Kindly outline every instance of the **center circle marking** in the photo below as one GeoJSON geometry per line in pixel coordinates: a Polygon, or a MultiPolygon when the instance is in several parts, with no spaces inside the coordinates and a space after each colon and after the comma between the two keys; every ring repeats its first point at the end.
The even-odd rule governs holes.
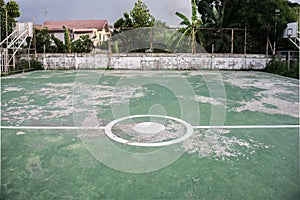
{"type": "MultiPolygon", "coordinates": [[[[117,119],[109,123],[105,128],[105,134],[111,139],[117,142],[124,144],[133,146],[148,147],[159,147],[166,146],[179,143],[184,141],[190,137],[193,133],[193,128],[190,124],[183,120],[174,117],[158,115],[131,115],[133,116],[129,116],[117,119]],[[186,129],[186,133],[182,136],[173,140],[168,141],[151,143],[139,142],[131,142],[127,140],[117,136],[112,131],[113,126],[120,122],[129,119],[140,118],[144,118],[146,117],[153,117],[158,118],[167,119],[175,121],[184,125],[186,129]]],[[[134,130],[140,133],[146,134],[150,134],[157,133],[165,129],[165,126],[159,123],[151,122],[143,122],[136,124],[133,128],[134,130]],[[146,128],[144,127],[147,126],[146,128]]]]}
{"type": "Polygon", "coordinates": [[[134,125],[132,129],[137,132],[143,134],[155,134],[165,130],[165,126],[162,124],[154,122],[141,122],[143,123],[139,123],[135,125],[134,125]]]}

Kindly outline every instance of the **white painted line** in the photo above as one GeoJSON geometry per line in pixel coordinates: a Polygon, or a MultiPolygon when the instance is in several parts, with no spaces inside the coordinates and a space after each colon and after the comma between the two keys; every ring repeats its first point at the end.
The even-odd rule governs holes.
{"type": "MultiPolygon", "coordinates": [[[[276,129],[295,128],[300,128],[300,125],[241,125],[237,126],[192,126],[192,128],[197,129],[276,129]]],[[[107,127],[103,126],[99,127],[83,127],[63,126],[0,126],[1,129],[29,129],[35,130],[39,129],[48,130],[103,130],[107,127]]]]}
{"type": "Polygon", "coordinates": [[[87,130],[94,130],[105,129],[105,127],[79,127],[63,126],[32,126],[1,126],[0,128],[3,129],[30,129],[35,130],[35,129],[52,130],[87,130]]]}
{"type": "Polygon", "coordinates": [[[293,128],[300,128],[300,125],[240,125],[238,126],[193,126],[194,129],[276,129],[293,128]]]}
{"type": "Polygon", "coordinates": [[[182,142],[188,138],[193,134],[193,128],[190,124],[185,121],[181,120],[181,119],[168,116],[156,115],[132,115],[130,116],[129,116],[117,119],[111,122],[106,126],[105,131],[106,135],[111,139],[117,142],[124,144],[133,146],[148,147],[159,147],[166,146],[179,143],[182,142]],[[114,134],[112,130],[112,127],[122,121],[129,119],[139,118],[143,118],[146,117],[150,117],[161,118],[175,121],[184,125],[186,129],[186,133],[182,136],[174,139],[166,141],[149,143],[145,142],[132,142],[122,138],[114,134]]]}

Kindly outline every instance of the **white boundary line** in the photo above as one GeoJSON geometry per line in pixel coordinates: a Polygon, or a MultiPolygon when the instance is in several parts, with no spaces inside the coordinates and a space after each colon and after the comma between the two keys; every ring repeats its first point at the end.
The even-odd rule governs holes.
{"type": "Polygon", "coordinates": [[[113,121],[108,124],[105,129],[105,134],[111,139],[117,142],[133,146],[153,147],[159,147],[166,146],[182,142],[188,138],[193,134],[193,128],[190,124],[185,121],[181,120],[181,119],[168,116],[154,115],[133,115],[121,118],[120,118],[113,121]],[[112,127],[116,124],[122,121],[129,119],[139,118],[143,118],[146,117],[150,117],[161,118],[175,121],[182,124],[186,127],[186,132],[183,136],[176,138],[172,140],[159,142],[150,143],[142,142],[132,142],[122,138],[116,135],[112,132],[112,127]]]}
{"type": "Polygon", "coordinates": [[[300,128],[300,125],[239,125],[237,126],[193,126],[194,129],[276,129],[293,128],[300,128]]]}
{"type": "Polygon", "coordinates": [[[105,129],[105,127],[80,127],[64,126],[0,126],[1,129],[30,129],[34,130],[38,129],[47,130],[86,130],[84,129],[90,130],[94,130],[105,129]]]}
{"type": "MultiPolygon", "coordinates": [[[[239,125],[237,126],[192,126],[193,129],[276,129],[295,128],[300,128],[300,125],[239,125]]],[[[94,127],[83,127],[63,126],[0,126],[1,129],[30,129],[35,130],[39,129],[48,130],[94,130],[105,130],[106,126],[94,127]]]]}

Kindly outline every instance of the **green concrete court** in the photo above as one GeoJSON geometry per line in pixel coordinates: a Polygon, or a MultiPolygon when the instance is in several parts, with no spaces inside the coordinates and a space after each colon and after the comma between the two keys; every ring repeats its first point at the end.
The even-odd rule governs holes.
{"type": "Polygon", "coordinates": [[[1,199],[210,199],[300,199],[299,184],[299,81],[262,72],[238,71],[120,71],[113,70],[102,71],[38,71],[1,78],[1,199]]]}

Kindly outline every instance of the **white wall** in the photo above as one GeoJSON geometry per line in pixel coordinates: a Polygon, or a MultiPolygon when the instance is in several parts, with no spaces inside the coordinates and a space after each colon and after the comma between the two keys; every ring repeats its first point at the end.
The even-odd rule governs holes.
{"type": "Polygon", "coordinates": [[[173,70],[182,69],[232,69],[236,70],[241,69],[264,69],[269,59],[264,55],[259,55],[215,54],[144,54],[139,54],[45,54],[47,55],[39,54],[38,57],[39,62],[46,64],[46,69],[99,69],[108,67],[115,69],[133,69],[148,70],[171,69],[173,70]]]}
{"type": "Polygon", "coordinates": [[[54,36],[60,40],[64,43],[64,32],[60,32],[62,33],[54,33],[54,36]]]}

